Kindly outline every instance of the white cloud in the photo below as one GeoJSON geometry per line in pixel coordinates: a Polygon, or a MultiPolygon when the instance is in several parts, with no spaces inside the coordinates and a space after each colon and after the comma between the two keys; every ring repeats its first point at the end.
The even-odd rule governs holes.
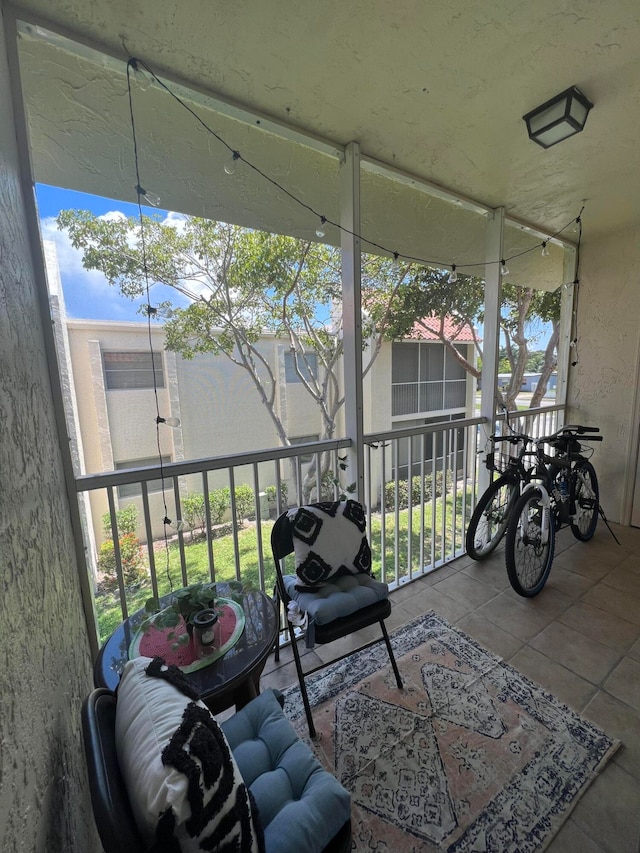
{"type": "MultiPolygon", "coordinates": [[[[51,241],[55,244],[59,268],[68,316],[86,319],[141,319],[135,316],[135,305],[131,301],[120,295],[116,288],[110,286],[102,273],[96,270],[87,270],[82,265],[82,250],[73,248],[68,232],[58,230],[55,217],[49,217],[40,221],[42,239],[51,241]]],[[[105,214],[105,218],[124,216],[118,210],[111,214],[105,214]]]]}
{"type": "MultiPolygon", "coordinates": [[[[82,250],[74,248],[67,231],[58,229],[55,217],[47,217],[40,221],[42,239],[51,241],[55,244],[67,313],[69,317],[84,319],[103,319],[140,321],[144,318],[138,312],[139,306],[146,303],[146,298],[142,297],[132,300],[121,295],[116,287],[110,286],[105,276],[99,271],[85,269],[82,263],[82,250]]],[[[165,286],[153,285],[152,302],[170,298],[176,304],[184,307],[189,302],[165,286]]],[[[169,212],[163,222],[182,230],[186,218],[181,214],[169,212]]],[[[109,221],[119,221],[127,218],[122,211],[114,210],[101,215],[97,218],[109,221]]]]}
{"type": "Polygon", "coordinates": [[[99,219],[107,221],[122,221],[127,219],[126,215],[121,211],[111,211],[96,217],[99,219]]]}

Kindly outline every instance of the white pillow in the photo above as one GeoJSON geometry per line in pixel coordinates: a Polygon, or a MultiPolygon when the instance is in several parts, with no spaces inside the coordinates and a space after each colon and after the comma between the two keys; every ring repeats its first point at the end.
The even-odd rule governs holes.
{"type": "MultiPolygon", "coordinates": [[[[242,836],[246,849],[257,852],[261,846],[262,832],[256,812],[252,815],[253,803],[222,731],[204,704],[192,700],[165,679],[147,675],[145,671],[153,662],[151,658],[137,657],[126,664],[117,692],[116,719],[116,747],[118,759],[138,828],[147,845],[157,842],[160,848],[168,836],[178,842],[183,853],[217,848],[223,841],[242,836]],[[185,773],[171,765],[172,757],[185,773]],[[162,818],[160,838],[156,832],[162,818]],[[199,845],[209,838],[207,848],[199,845]],[[216,837],[216,845],[211,846],[211,838],[216,837]]],[[[156,660],[154,667],[166,673],[168,668],[156,660]]]]}
{"type": "Polygon", "coordinates": [[[366,534],[366,521],[363,506],[354,500],[322,502],[292,509],[288,512],[295,554],[296,572],[301,583],[296,585],[297,589],[309,591],[322,586],[336,577],[345,574],[371,573],[371,553],[366,534]]]}

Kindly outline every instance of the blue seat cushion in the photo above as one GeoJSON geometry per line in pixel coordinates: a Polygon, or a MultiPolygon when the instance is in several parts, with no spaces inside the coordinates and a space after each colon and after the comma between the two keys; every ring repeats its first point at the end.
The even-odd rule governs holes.
{"type": "Polygon", "coordinates": [[[296,602],[301,610],[308,614],[310,622],[320,625],[328,624],[336,619],[350,615],[363,608],[388,598],[388,585],[379,581],[366,574],[341,575],[313,592],[304,592],[296,589],[299,579],[297,575],[287,575],[283,577],[285,589],[289,597],[296,602]]]}
{"type": "Polygon", "coordinates": [[[350,817],[350,795],[332,774],[324,770],[310,750],[299,738],[284,714],[273,692],[268,689],[221,725],[243,779],[254,797],[264,831],[266,853],[310,853],[323,850],[350,817]]]}

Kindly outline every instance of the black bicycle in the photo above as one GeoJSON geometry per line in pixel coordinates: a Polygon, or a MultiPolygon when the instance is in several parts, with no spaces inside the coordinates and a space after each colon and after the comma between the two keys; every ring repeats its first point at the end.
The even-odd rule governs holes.
{"type": "Polygon", "coordinates": [[[536,462],[526,487],[515,503],[508,520],[505,548],[506,566],[511,587],[521,596],[532,597],[539,593],[547,580],[554,557],[556,530],[569,524],[573,535],[581,541],[589,541],[595,533],[599,510],[599,489],[595,470],[589,459],[594,449],[582,444],[586,441],[603,441],[598,428],[579,425],[567,425],[551,435],[537,439],[535,450],[536,462]]]}
{"type": "Polygon", "coordinates": [[[534,440],[525,434],[513,431],[505,436],[491,435],[492,451],[488,453],[485,462],[486,466],[490,471],[500,473],[479,498],[470,520],[466,534],[466,551],[474,560],[481,561],[490,555],[501,541],[507,529],[509,518],[525,484],[529,481],[532,468],[531,464],[527,464],[527,458],[534,454],[529,448],[534,440]],[[496,444],[508,442],[511,446],[509,455],[496,451],[496,444]]]}

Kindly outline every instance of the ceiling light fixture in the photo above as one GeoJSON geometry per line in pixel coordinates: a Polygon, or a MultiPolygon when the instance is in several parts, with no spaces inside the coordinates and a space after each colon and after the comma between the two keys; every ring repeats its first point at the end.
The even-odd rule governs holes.
{"type": "Polygon", "coordinates": [[[546,149],[569,137],[582,131],[585,125],[588,114],[593,105],[576,87],[572,86],[523,116],[527,126],[529,138],[546,149]]]}

